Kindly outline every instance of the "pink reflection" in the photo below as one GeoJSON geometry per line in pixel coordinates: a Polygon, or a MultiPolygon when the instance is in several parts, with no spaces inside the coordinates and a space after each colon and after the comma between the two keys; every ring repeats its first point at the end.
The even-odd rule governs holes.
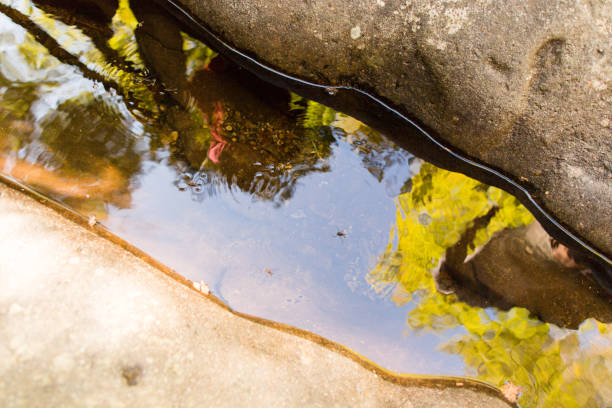
{"type": "Polygon", "coordinates": [[[223,123],[223,118],[224,114],[221,102],[215,102],[212,117],[212,125],[210,129],[213,139],[211,143],[207,154],[208,158],[216,164],[219,163],[221,154],[228,143],[220,136],[221,132],[221,127],[223,123]]]}

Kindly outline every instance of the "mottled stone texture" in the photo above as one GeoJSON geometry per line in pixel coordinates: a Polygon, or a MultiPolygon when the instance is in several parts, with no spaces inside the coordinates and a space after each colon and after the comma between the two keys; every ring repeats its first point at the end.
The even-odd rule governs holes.
{"type": "Polygon", "coordinates": [[[500,1],[482,0],[287,0],[276,2],[265,0],[180,0],[184,7],[189,9],[222,38],[266,63],[287,73],[323,84],[356,86],[389,100],[436,132],[447,143],[478,159],[503,170],[534,190],[535,196],[555,216],[608,255],[612,254],[612,5],[610,1],[511,0],[500,1]]]}

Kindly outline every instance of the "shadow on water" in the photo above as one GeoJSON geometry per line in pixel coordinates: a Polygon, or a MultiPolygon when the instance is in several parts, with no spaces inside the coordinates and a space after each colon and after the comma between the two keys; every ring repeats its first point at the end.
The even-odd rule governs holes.
{"type": "Polygon", "coordinates": [[[41,0],[16,4],[0,1],[0,171],[89,216],[94,215],[109,228],[193,280],[203,280],[234,309],[305,328],[339,341],[389,369],[426,374],[469,375],[499,386],[509,379],[523,388],[523,406],[605,406],[612,402],[610,383],[612,300],[595,279],[597,272],[590,259],[552,239],[514,196],[465,176],[440,169],[411,155],[356,119],[267,83],[187,35],[172,18],[147,2],[126,2],[41,0]]]}

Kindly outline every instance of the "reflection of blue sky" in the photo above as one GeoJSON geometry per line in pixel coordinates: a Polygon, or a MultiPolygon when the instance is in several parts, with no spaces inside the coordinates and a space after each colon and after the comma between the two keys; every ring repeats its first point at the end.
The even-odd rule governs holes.
{"type": "Polygon", "coordinates": [[[176,172],[162,165],[148,163],[143,167],[151,169],[139,181],[140,188],[133,193],[133,208],[111,212],[108,222],[111,229],[191,279],[207,281],[212,290],[237,310],[305,328],[344,344],[387,368],[408,372],[462,374],[464,365],[459,358],[435,350],[441,339],[432,335],[405,335],[407,308],[398,308],[388,298],[375,294],[364,278],[387,244],[390,230],[395,221],[395,203],[388,193],[390,180],[396,179],[400,187],[409,175],[408,167],[392,168],[381,184],[363,166],[360,159],[345,142],[339,142],[330,161],[331,172],[311,174],[301,179],[294,196],[278,208],[270,202],[254,201],[251,196],[240,191],[219,189],[216,195],[197,201],[189,191],[178,191],[174,184],[176,172]],[[338,237],[337,231],[346,231],[346,237],[338,237]]]}
{"type": "MultiPolygon", "coordinates": [[[[396,209],[393,199],[411,173],[410,167],[399,164],[385,168],[385,177],[380,183],[364,168],[361,159],[346,142],[339,142],[330,161],[332,172],[314,173],[301,179],[292,198],[279,207],[265,201],[254,201],[250,195],[235,189],[216,188],[217,194],[198,201],[189,191],[179,191],[174,184],[177,178],[176,170],[163,163],[144,162],[143,173],[133,184],[140,186],[132,193],[133,208],[126,210],[112,209],[106,223],[112,230],[191,279],[207,281],[215,293],[237,310],[301,327],[346,345],[388,369],[417,373],[463,374],[464,365],[461,358],[435,350],[443,341],[437,335],[406,332],[405,318],[410,306],[399,308],[385,295],[378,294],[366,283],[365,276],[386,246],[395,218],[396,209]],[[346,232],[346,237],[338,237],[338,231],[346,232]]],[[[26,31],[0,13],[0,72],[12,82],[36,85],[37,99],[31,108],[37,133],[41,131],[40,122],[51,117],[63,102],[85,95],[107,105],[122,117],[123,125],[134,135],[144,135],[144,126],[130,114],[121,97],[81,75],[77,68],[61,63],[47,53],[48,64],[38,69],[28,63],[18,48],[25,40],[26,31]]],[[[86,63],[93,46],[90,41],[75,34],[67,49],[86,63]]],[[[53,35],[65,25],[54,20],[55,29],[46,31],[53,35]]],[[[167,157],[167,152],[159,151],[158,158],[167,157]]],[[[336,132],[336,138],[341,139],[342,132],[336,132]]],[[[445,333],[445,340],[455,333],[445,333]]],[[[34,9],[34,16],[43,15],[34,9]]]]}
{"type": "MultiPolygon", "coordinates": [[[[386,368],[406,372],[426,374],[464,374],[465,367],[461,357],[438,351],[438,347],[466,332],[462,327],[433,334],[429,332],[416,333],[407,328],[406,316],[414,305],[409,303],[400,308],[391,301],[389,292],[376,293],[364,278],[384,251],[396,219],[396,207],[393,200],[408,177],[418,171],[420,160],[385,167],[385,178],[380,182],[364,168],[361,158],[348,143],[340,131],[335,131],[338,142],[330,159],[331,172],[313,173],[300,179],[293,197],[278,207],[271,202],[257,201],[244,192],[216,187],[216,195],[195,198],[189,191],[179,191],[176,186],[177,171],[166,163],[170,153],[161,149],[156,156],[161,162],[144,162],[143,173],[133,179],[132,209],[111,209],[106,225],[113,231],[189,278],[207,282],[215,293],[237,310],[304,328],[346,345],[386,368]],[[346,237],[339,237],[337,232],[346,232],[346,237]]],[[[145,125],[129,112],[122,97],[84,77],[77,68],[61,63],[47,54],[39,56],[49,61],[37,69],[27,62],[19,48],[26,40],[26,31],[0,13],[0,74],[15,84],[29,84],[36,87],[37,99],[31,107],[35,135],[42,130],[41,123],[51,118],[62,103],[77,98],[103,104],[121,118],[122,132],[128,137],[139,137],[139,152],[147,151],[145,125]]],[[[605,365],[612,361],[611,338],[583,325],[578,333],[550,325],[552,336],[559,340],[576,333],[583,354],[563,356],[570,373],[572,361],[602,356],[605,365]]],[[[97,51],[88,38],[72,27],[65,48],[93,70],[104,70],[96,65],[97,51]]],[[[33,7],[33,14],[40,26],[57,39],[66,26],[60,22],[44,18],[41,12],[33,7]]],[[[20,11],[28,14],[29,1],[18,1],[20,11]]],[[[496,309],[485,309],[490,318],[496,320],[496,309]]],[[[28,149],[35,156],[34,148],[45,149],[30,143],[28,149]]]]}

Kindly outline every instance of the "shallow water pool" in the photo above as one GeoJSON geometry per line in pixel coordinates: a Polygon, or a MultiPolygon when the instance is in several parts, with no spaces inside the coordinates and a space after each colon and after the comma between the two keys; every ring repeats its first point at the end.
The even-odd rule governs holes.
{"type": "Polygon", "coordinates": [[[612,402],[612,337],[609,324],[612,308],[609,296],[598,289],[586,265],[549,237],[512,196],[456,173],[446,172],[418,159],[351,117],[267,84],[217,56],[215,52],[186,34],[151,6],[125,2],[70,10],[61,0],[0,2],[0,171],[98,221],[112,231],[191,280],[206,282],[215,294],[236,310],[304,328],[343,344],[385,368],[400,372],[437,375],[470,375],[498,386],[510,381],[522,387],[522,406],[609,406],[612,402]]]}

